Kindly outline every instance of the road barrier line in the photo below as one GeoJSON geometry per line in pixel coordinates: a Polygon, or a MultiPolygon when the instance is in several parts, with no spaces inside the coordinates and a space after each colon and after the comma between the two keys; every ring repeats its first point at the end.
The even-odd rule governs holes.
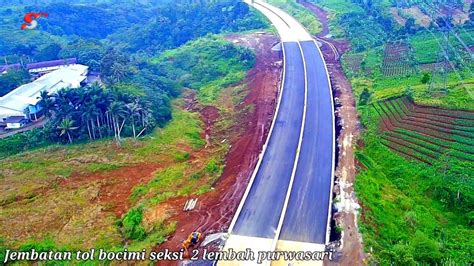
{"type": "MultiPolygon", "coordinates": [[[[229,235],[232,231],[238,218],[252,186],[262,161],[274,128],[279,111],[282,97],[285,85],[286,69],[286,60],[285,47],[282,41],[283,65],[283,70],[281,78],[281,84],[279,92],[278,100],[277,105],[275,112],[269,132],[266,140],[263,146],[261,153],[259,154],[259,158],[255,167],[248,185],[240,202],[236,212],[233,218],[229,227],[228,231],[229,235]]],[[[278,28],[277,31],[278,33],[278,28]]],[[[281,36],[280,39],[281,41],[281,36]]]]}

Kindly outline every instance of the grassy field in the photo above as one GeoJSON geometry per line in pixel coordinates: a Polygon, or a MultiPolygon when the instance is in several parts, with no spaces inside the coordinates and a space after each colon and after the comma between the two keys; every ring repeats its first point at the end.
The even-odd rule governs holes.
{"type": "MultiPolygon", "coordinates": [[[[378,46],[363,52],[351,52],[343,57],[343,67],[346,73],[352,80],[353,88],[357,97],[365,88],[372,94],[371,99],[375,101],[405,94],[409,91],[414,99],[417,103],[449,108],[469,110],[474,110],[474,101],[472,101],[474,94],[473,86],[474,82],[474,76],[472,71],[469,66],[472,66],[472,62],[465,62],[462,68],[448,73],[448,91],[440,94],[439,91],[429,91],[429,81],[425,84],[422,80],[425,73],[431,77],[431,71],[423,71],[419,66],[420,64],[417,59],[411,59],[416,66],[414,73],[395,76],[387,76],[382,73],[384,46],[378,46]],[[354,66],[352,58],[361,57],[363,58],[359,66],[354,66]]],[[[432,35],[422,32],[413,36],[409,39],[409,43],[413,46],[413,53],[410,58],[420,58],[422,53],[432,56],[439,47],[435,45],[427,45],[427,43],[437,43],[432,35]],[[418,48],[424,52],[416,52],[418,48]]],[[[442,84],[440,77],[438,75],[435,85],[435,90],[439,90],[442,84]]]]}
{"type": "MultiPolygon", "coordinates": [[[[441,33],[437,32],[431,33],[427,31],[422,31],[417,34],[410,37],[409,40],[410,44],[413,46],[415,58],[419,63],[431,63],[436,61],[440,50],[439,46],[443,41],[443,37],[441,33]]],[[[466,52],[464,49],[463,45],[471,46],[474,45],[474,40],[472,36],[474,35],[474,29],[463,29],[461,30],[456,30],[456,33],[459,39],[452,33],[449,39],[450,49],[456,50],[456,54],[465,54],[466,52]]]]}
{"type": "Polygon", "coordinates": [[[317,4],[322,7],[329,11],[329,19],[330,17],[329,26],[330,34],[336,38],[341,38],[345,37],[346,33],[344,31],[343,27],[337,22],[338,18],[348,13],[354,12],[355,13],[364,13],[363,9],[357,5],[349,1],[341,0],[310,0],[310,2],[317,4]]]}
{"type": "MultiPolygon", "coordinates": [[[[218,37],[209,37],[186,45],[152,60],[157,65],[167,65],[166,71],[176,71],[175,79],[182,87],[191,87],[182,91],[183,96],[173,102],[172,120],[163,128],[158,128],[151,134],[136,140],[126,138],[118,147],[112,139],[72,145],[52,145],[3,158],[0,173],[0,207],[0,251],[6,248],[37,249],[48,248],[77,250],[92,248],[103,248],[111,250],[123,249],[123,240],[127,241],[129,249],[139,250],[151,247],[164,241],[166,236],[175,230],[175,223],[165,221],[170,214],[169,206],[159,204],[174,196],[197,195],[207,192],[222,172],[225,155],[229,148],[227,141],[221,141],[229,136],[214,137],[207,146],[203,131],[204,126],[199,113],[188,109],[193,97],[197,100],[194,104],[215,106],[221,118],[214,126],[217,132],[226,132],[235,124],[238,113],[245,110],[234,110],[228,106],[240,102],[246,93],[245,84],[237,85],[254,63],[254,55],[252,51],[231,44],[218,37]],[[197,60],[201,64],[189,64],[191,56],[197,60]],[[233,97],[222,100],[222,92],[233,97]],[[220,53],[228,55],[218,59],[220,53]]],[[[4,253],[0,252],[1,260],[4,253]]]]}

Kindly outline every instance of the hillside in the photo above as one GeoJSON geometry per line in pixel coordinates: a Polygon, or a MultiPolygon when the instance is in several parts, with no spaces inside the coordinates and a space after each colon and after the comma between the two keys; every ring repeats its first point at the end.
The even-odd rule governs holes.
{"type": "MultiPolygon", "coordinates": [[[[450,264],[463,265],[472,263],[473,238],[472,215],[474,200],[474,188],[473,125],[474,112],[472,87],[474,82],[472,52],[474,30],[472,21],[445,18],[451,9],[459,17],[473,7],[449,3],[445,4],[426,1],[411,3],[365,1],[309,0],[329,13],[329,33],[326,40],[336,43],[338,50],[347,42],[349,50],[342,55],[341,64],[351,84],[361,125],[361,135],[359,140],[355,140],[357,175],[355,179],[355,194],[361,207],[358,219],[364,250],[368,253],[369,263],[404,265],[427,264],[450,264]],[[421,19],[421,14],[427,18],[427,23],[421,19]],[[444,61],[443,52],[449,60],[444,61]],[[445,38],[447,30],[450,36],[445,38]]],[[[340,223],[340,228],[347,228],[345,220],[340,223]]]]}
{"type": "MultiPolygon", "coordinates": [[[[245,4],[228,1],[199,2],[188,8],[187,1],[167,5],[160,1],[146,1],[134,7],[128,16],[119,18],[119,28],[99,20],[113,13],[128,12],[133,5],[128,2],[122,4],[108,1],[85,1],[81,4],[56,4],[52,1],[37,1],[35,6],[52,13],[37,32],[15,30],[16,11],[28,7],[17,5],[15,1],[7,1],[9,5],[0,7],[0,21],[7,23],[2,30],[11,34],[0,34],[0,58],[10,63],[72,57],[99,74],[102,82],[77,89],[63,89],[52,95],[42,94],[41,103],[45,110],[46,126],[0,139],[0,186],[3,190],[0,194],[0,261],[4,261],[6,249],[27,250],[86,250],[92,248],[103,248],[107,250],[133,250],[150,249],[162,243],[175,232],[180,219],[174,216],[182,209],[184,198],[204,197],[213,198],[212,189],[225,170],[226,156],[249,151],[246,160],[252,163],[261,144],[264,132],[243,135],[238,123],[246,123],[252,129],[251,117],[266,126],[273,111],[276,83],[281,72],[275,63],[277,57],[268,50],[275,40],[272,34],[252,34],[247,31],[267,28],[267,22],[256,15],[245,4]],[[230,32],[251,43],[245,46],[236,44],[226,39],[230,32]],[[254,80],[246,78],[256,66],[268,70],[254,80]],[[244,137],[249,144],[236,151],[230,146],[244,137]],[[183,35],[173,28],[179,27],[193,33],[183,35]],[[158,11],[162,15],[158,20],[151,15],[158,11]],[[147,28],[139,27],[145,21],[151,25],[147,28]],[[256,100],[265,101],[255,108],[256,100]],[[97,23],[105,27],[97,31],[97,23]],[[201,14],[190,17],[188,12],[201,14]]],[[[12,81],[6,89],[11,90],[20,84],[14,75],[1,76],[12,81]]],[[[228,169],[226,175],[248,171],[247,167],[228,169]]]]}

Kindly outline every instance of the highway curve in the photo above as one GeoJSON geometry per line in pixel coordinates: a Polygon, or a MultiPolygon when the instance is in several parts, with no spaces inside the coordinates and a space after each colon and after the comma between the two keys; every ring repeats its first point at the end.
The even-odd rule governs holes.
{"type": "Polygon", "coordinates": [[[308,91],[307,109],[302,144],[293,185],[280,236],[281,240],[286,240],[324,244],[326,242],[329,208],[334,161],[333,155],[334,136],[333,111],[331,90],[323,58],[314,41],[305,41],[301,43],[307,67],[308,91]]]}
{"type": "Polygon", "coordinates": [[[284,76],[277,111],[268,138],[247,189],[229,228],[229,237],[223,249],[244,250],[249,247],[254,251],[288,250],[295,251],[323,250],[329,239],[329,224],[334,166],[335,146],[334,111],[331,88],[324,60],[314,40],[296,20],[281,10],[263,2],[255,0],[252,5],[269,19],[278,31],[282,42],[284,57],[284,76]]]}
{"type": "Polygon", "coordinates": [[[283,42],[285,57],[285,74],[281,100],[274,127],[261,163],[246,200],[236,222],[232,233],[240,235],[269,238],[273,238],[279,221],[293,168],[297,150],[304,108],[305,86],[304,66],[300,48],[298,42],[283,42]]]}

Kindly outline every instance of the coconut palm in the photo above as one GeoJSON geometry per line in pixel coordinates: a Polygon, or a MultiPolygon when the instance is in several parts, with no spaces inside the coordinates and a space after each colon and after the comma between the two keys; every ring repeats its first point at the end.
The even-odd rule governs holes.
{"type": "Polygon", "coordinates": [[[123,65],[119,63],[114,63],[111,68],[112,76],[111,78],[114,83],[118,83],[124,79],[126,75],[127,71],[126,67],[123,65]]]}
{"type": "Polygon", "coordinates": [[[140,113],[142,110],[142,108],[139,103],[138,100],[135,100],[135,101],[126,105],[127,108],[130,114],[132,129],[133,133],[133,137],[136,139],[135,119],[135,117],[140,117],[140,113]]]}
{"type": "Polygon", "coordinates": [[[87,104],[89,105],[83,107],[82,116],[82,121],[84,125],[84,122],[87,126],[89,137],[91,139],[95,139],[95,132],[94,119],[98,113],[96,108],[94,105],[90,104],[87,104]]]}
{"type": "Polygon", "coordinates": [[[117,141],[120,141],[120,134],[128,113],[123,102],[119,101],[115,101],[110,104],[108,111],[112,121],[114,132],[115,137],[117,141]],[[122,123],[120,126],[120,119],[122,119],[122,123]]]}
{"type": "Polygon", "coordinates": [[[73,131],[78,129],[78,127],[74,127],[74,121],[68,118],[66,118],[62,120],[60,124],[57,128],[61,130],[60,132],[60,136],[67,135],[68,137],[69,142],[72,143],[72,138],[71,134],[73,131]]]}
{"type": "Polygon", "coordinates": [[[52,114],[52,112],[55,108],[55,102],[52,98],[47,91],[41,91],[39,96],[38,99],[40,99],[39,104],[43,109],[46,117],[51,118],[52,114]]]}

